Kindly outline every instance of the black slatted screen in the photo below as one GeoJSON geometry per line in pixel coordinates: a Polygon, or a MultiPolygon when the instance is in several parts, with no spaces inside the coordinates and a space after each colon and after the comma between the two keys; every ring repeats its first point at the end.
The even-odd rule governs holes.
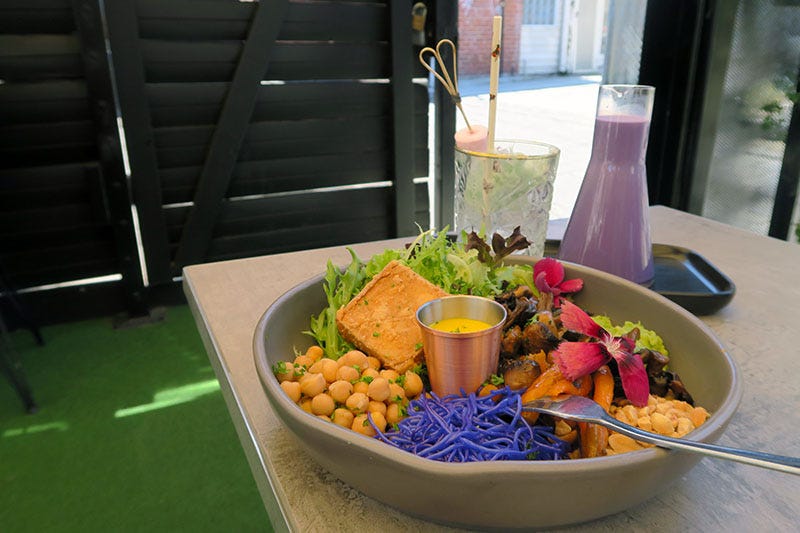
{"type": "MultiPolygon", "coordinates": [[[[391,44],[391,9],[387,2],[343,2],[289,3],[271,52],[238,153],[204,260],[214,260],[393,236],[397,233],[395,221],[396,203],[392,185],[332,192],[328,188],[394,181],[394,129],[391,44]]],[[[177,1],[141,0],[137,4],[141,52],[147,96],[171,257],[187,236],[184,228],[209,151],[225,98],[230,97],[231,83],[258,3],[181,0],[177,1]]],[[[413,138],[410,145],[414,177],[428,176],[427,129],[427,86],[412,85],[408,113],[413,116],[413,138]]],[[[427,184],[416,185],[414,221],[428,227],[427,184]]],[[[415,52],[410,43],[410,30],[404,27],[409,59],[415,52]]],[[[412,61],[416,75],[422,76],[420,66],[412,61]]]]}
{"type": "Polygon", "coordinates": [[[104,198],[95,127],[72,9],[68,0],[4,0],[0,5],[0,160],[0,261],[8,285],[20,288],[119,273],[117,253],[104,198]]]}
{"type": "Polygon", "coordinates": [[[428,78],[415,58],[419,48],[411,45],[411,1],[351,1],[123,0],[4,0],[0,5],[0,261],[7,285],[17,289],[118,273],[136,297],[146,275],[151,288],[170,284],[186,264],[407,235],[429,224],[428,183],[412,181],[428,175],[428,89],[426,83],[412,83],[412,77],[428,78]],[[130,160],[130,181],[124,176],[114,114],[118,104],[130,160]],[[129,202],[137,207],[146,271],[140,271],[129,202]],[[106,62],[106,35],[112,61],[106,62]]]}

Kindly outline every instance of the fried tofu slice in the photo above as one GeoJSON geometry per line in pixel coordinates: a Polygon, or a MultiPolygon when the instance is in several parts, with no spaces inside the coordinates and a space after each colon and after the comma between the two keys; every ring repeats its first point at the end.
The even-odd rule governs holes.
{"type": "Polygon", "coordinates": [[[337,327],[346,340],[368,355],[378,358],[384,366],[403,373],[421,361],[422,351],[422,337],[415,315],[418,308],[428,301],[448,295],[446,291],[431,283],[398,261],[391,261],[346,305],[338,310],[336,317],[337,327]]]}

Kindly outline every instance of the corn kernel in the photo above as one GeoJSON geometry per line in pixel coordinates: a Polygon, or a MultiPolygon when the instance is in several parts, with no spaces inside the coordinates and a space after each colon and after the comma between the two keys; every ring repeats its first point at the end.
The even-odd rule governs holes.
{"type": "Polygon", "coordinates": [[[674,432],[674,427],[672,421],[666,416],[658,412],[656,412],[651,415],[651,419],[652,425],[653,430],[662,435],[669,436],[674,432]]]}
{"type": "Polygon", "coordinates": [[[557,420],[555,424],[554,431],[555,435],[561,437],[569,433],[572,429],[567,423],[562,420],[557,420]]]}
{"type": "Polygon", "coordinates": [[[702,407],[696,407],[692,409],[690,414],[690,418],[695,427],[698,427],[705,422],[709,415],[709,413],[702,407]]]}
{"type": "Polygon", "coordinates": [[[692,422],[689,418],[683,417],[678,420],[676,431],[678,437],[682,437],[684,436],[695,428],[692,422]]]}
{"type": "Polygon", "coordinates": [[[618,453],[623,453],[637,450],[642,448],[638,443],[629,437],[615,433],[609,436],[608,443],[609,447],[618,453]]]}
{"type": "Polygon", "coordinates": [[[627,405],[622,409],[628,419],[632,425],[635,425],[638,417],[637,409],[632,405],[627,405]]]}

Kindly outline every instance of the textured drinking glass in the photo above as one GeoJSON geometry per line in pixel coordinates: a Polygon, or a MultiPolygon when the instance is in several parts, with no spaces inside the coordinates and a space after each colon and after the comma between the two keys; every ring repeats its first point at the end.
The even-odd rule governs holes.
{"type": "Polygon", "coordinates": [[[543,254],[549,215],[553,194],[553,188],[560,152],[555,146],[532,141],[512,140],[496,140],[496,153],[475,152],[456,148],[455,157],[455,231],[483,231],[488,238],[496,232],[507,238],[515,228],[520,225],[522,233],[532,244],[526,253],[540,258],[543,254]]]}
{"type": "Polygon", "coordinates": [[[559,258],[599,269],[643,285],[650,285],[654,277],[654,267],[648,215],[648,198],[645,159],[655,89],[649,86],[631,85],[604,85],[600,87],[591,158],[579,194],[560,247],[559,258]]]}

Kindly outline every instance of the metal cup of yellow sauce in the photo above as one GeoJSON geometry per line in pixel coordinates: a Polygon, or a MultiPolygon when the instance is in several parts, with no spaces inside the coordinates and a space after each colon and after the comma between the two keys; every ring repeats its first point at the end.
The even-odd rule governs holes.
{"type": "Polygon", "coordinates": [[[416,315],[422,333],[424,353],[432,390],[439,395],[468,393],[475,392],[497,369],[502,331],[507,314],[504,307],[491,299],[475,296],[460,295],[444,297],[429,301],[418,308],[416,315]]]}

